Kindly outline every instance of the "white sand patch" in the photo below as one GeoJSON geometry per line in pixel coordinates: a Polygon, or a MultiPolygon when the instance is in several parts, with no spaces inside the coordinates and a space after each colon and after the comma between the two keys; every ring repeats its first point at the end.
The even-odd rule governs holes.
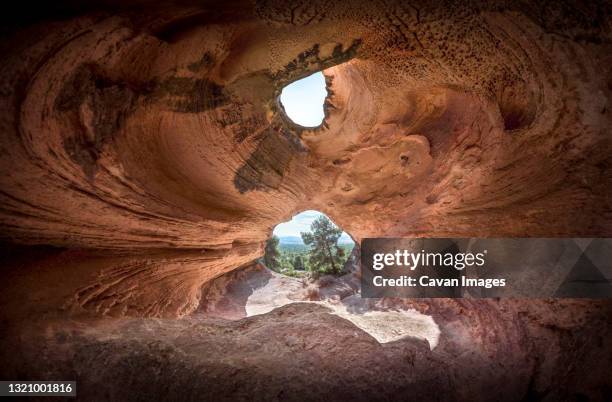
{"type": "Polygon", "coordinates": [[[316,303],[329,308],[331,313],[350,321],[359,328],[369,334],[381,343],[392,342],[409,336],[427,340],[432,350],[437,346],[440,334],[439,328],[431,316],[426,315],[414,310],[398,310],[386,311],[370,310],[355,312],[349,311],[346,305],[341,302],[323,301],[314,302],[305,300],[303,285],[296,279],[275,275],[265,286],[253,290],[253,292],[248,298],[245,308],[248,317],[267,313],[275,309],[291,303],[300,302],[316,303]]]}
{"type": "Polygon", "coordinates": [[[252,294],[248,297],[245,309],[247,317],[263,314],[267,313],[279,307],[299,301],[303,298],[304,286],[300,281],[294,278],[286,277],[273,273],[273,277],[264,286],[254,289],[252,294]]]}
{"type": "Polygon", "coordinates": [[[431,316],[426,315],[414,310],[384,311],[377,311],[373,310],[360,313],[353,313],[348,311],[345,305],[339,304],[321,303],[332,309],[333,314],[337,315],[350,321],[358,327],[372,336],[380,343],[384,343],[396,341],[408,336],[424,339],[428,341],[431,351],[437,346],[440,334],[440,329],[431,316]]]}

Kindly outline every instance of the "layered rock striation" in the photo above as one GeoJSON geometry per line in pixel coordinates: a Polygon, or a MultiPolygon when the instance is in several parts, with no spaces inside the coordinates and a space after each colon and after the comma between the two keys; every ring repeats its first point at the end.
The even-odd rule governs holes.
{"type": "MultiPolygon", "coordinates": [[[[214,278],[251,264],[263,254],[263,243],[277,224],[306,209],[321,210],[357,240],[376,236],[483,237],[608,237],[612,234],[610,104],[612,85],[612,10],[607,2],[534,4],[520,1],[471,2],[323,1],[156,2],[145,0],[127,3],[109,0],[78,6],[69,1],[33,10],[26,1],[21,14],[7,15],[0,43],[3,55],[0,73],[0,235],[5,246],[1,274],[8,288],[0,297],[6,344],[29,349],[34,343],[15,341],[30,321],[92,320],[112,332],[129,317],[137,341],[120,338],[111,341],[133,345],[145,337],[147,321],[183,327],[201,310],[202,288],[210,289],[214,278]],[[301,128],[288,120],[277,97],[284,86],[315,71],[323,71],[328,87],[324,123],[316,129],[301,128]]],[[[522,391],[518,398],[602,398],[611,385],[600,377],[571,377],[581,371],[609,366],[610,303],[593,301],[383,300],[371,309],[413,309],[432,315],[441,329],[440,352],[422,351],[424,358],[448,379],[417,377],[421,385],[457,380],[468,361],[442,367],[460,356],[487,356],[487,369],[514,356],[494,382],[470,377],[475,388],[448,398],[466,400],[506,380],[522,391]]],[[[284,307],[315,327],[320,319],[342,332],[353,326],[309,307],[284,307]]],[[[103,338],[72,339],[72,345],[85,344],[74,357],[92,356],[103,338]]],[[[244,322],[270,323],[269,337],[281,330],[277,311],[244,322]]],[[[362,380],[365,372],[337,383],[343,389],[362,380]]],[[[244,332],[247,350],[258,334],[244,332]]],[[[17,364],[6,368],[8,373],[27,373],[17,364]]],[[[221,334],[206,341],[210,345],[226,342],[221,334]]],[[[421,376],[426,368],[405,361],[421,376]]],[[[94,360],[72,369],[90,370],[94,360]]],[[[317,368],[325,361],[314,359],[307,363],[317,368]]]]}

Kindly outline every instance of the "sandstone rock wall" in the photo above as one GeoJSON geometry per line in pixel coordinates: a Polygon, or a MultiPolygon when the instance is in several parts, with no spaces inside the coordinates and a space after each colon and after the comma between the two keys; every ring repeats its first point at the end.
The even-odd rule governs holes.
{"type": "MultiPolygon", "coordinates": [[[[440,342],[434,352],[414,338],[383,346],[349,322],[313,305],[294,305],[235,322],[198,319],[208,296],[228,295],[224,274],[253,263],[263,252],[263,244],[275,225],[306,209],[324,211],[356,240],[375,236],[552,237],[608,237],[612,236],[611,172],[612,10],[608,2],[446,1],[208,1],[96,0],[84,3],[61,1],[38,6],[23,0],[20,13],[3,12],[0,42],[0,235],[3,245],[0,275],[6,288],[0,294],[0,354],[5,378],[27,373],[38,378],[96,372],[100,375],[80,378],[84,399],[126,398],[125,389],[140,389],[139,397],[175,397],[178,383],[187,398],[317,398],[312,383],[338,398],[364,399],[373,387],[385,390],[375,398],[413,397],[458,400],[606,400],[610,390],[610,303],[585,300],[384,300],[365,302],[360,308],[378,311],[414,309],[431,316],[440,328],[440,342]],[[321,69],[328,85],[324,124],[315,130],[296,126],[285,115],[277,97],[284,85],[321,69]],[[155,387],[140,383],[142,373],[155,380],[155,387]]],[[[229,309],[240,319],[245,308],[239,303],[229,309]]],[[[245,299],[241,283],[234,301],[245,299]]]]}
{"type": "Polygon", "coordinates": [[[0,177],[0,232],[5,242],[97,250],[114,261],[69,291],[93,311],[109,311],[101,306],[111,298],[117,309],[129,315],[181,315],[198,305],[197,289],[213,277],[253,261],[263,253],[262,243],[277,223],[304,209],[319,209],[330,216],[356,239],[367,236],[609,236],[612,230],[610,154],[610,7],[606,4],[548,4],[541,8],[518,2],[463,3],[443,2],[295,2],[260,1],[222,4],[185,2],[97,3],[75,9],[66,4],[66,15],[14,25],[3,39],[0,177]],[[296,126],[287,119],[276,98],[284,84],[322,68],[329,90],[324,126],[311,131],[296,126]],[[158,301],[170,286],[178,299],[153,309],[126,308],[126,299],[158,301]],[[119,291],[92,300],[92,287],[126,286],[129,298],[119,291]],[[172,262],[152,256],[171,253],[172,262]],[[158,271],[169,272],[162,279],[152,280],[158,271]]]}

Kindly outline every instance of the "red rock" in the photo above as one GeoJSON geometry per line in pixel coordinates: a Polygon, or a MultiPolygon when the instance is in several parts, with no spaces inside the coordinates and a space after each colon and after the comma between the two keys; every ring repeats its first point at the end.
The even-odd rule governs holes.
{"type": "MultiPolygon", "coordinates": [[[[353,1],[290,3],[273,0],[235,3],[151,2],[60,2],[62,13],[21,3],[22,15],[6,14],[0,77],[0,235],[6,245],[1,267],[2,378],[79,378],[82,399],[320,399],[371,399],[528,400],[606,399],[610,389],[610,302],[578,300],[383,300],[367,304],[367,309],[415,309],[432,316],[442,330],[439,346],[433,351],[416,338],[383,346],[349,322],[316,305],[290,305],[260,316],[229,322],[200,317],[202,288],[212,290],[214,278],[251,264],[263,254],[263,243],[277,224],[306,209],[322,210],[357,241],[365,237],[610,237],[612,232],[610,111],[610,5],[550,2],[538,7],[522,2],[422,3],[353,1]],[[316,70],[323,70],[330,90],[323,127],[302,131],[285,117],[276,101],[282,86],[316,70]]],[[[343,297],[351,293],[349,284],[337,284],[343,297]]],[[[318,289],[305,298],[326,298],[318,289]]]]}

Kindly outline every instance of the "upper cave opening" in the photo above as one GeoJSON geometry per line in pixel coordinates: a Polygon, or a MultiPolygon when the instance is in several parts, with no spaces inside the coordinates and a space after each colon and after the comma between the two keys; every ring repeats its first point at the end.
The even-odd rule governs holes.
{"type": "Polygon", "coordinates": [[[320,126],[325,118],[324,104],[328,94],[326,86],[326,81],[322,72],[318,72],[293,82],[283,88],[280,97],[280,101],[287,117],[294,123],[304,127],[312,128],[320,126]]]}
{"type": "Polygon", "coordinates": [[[294,216],[290,221],[281,223],[274,228],[272,237],[267,241],[264,258],[264,262],[267,267],[277,272],[292,276],[308,276],[317,277],[323,274],[339,275],[344,272],[355,243],[352,238],[323,213],[313,210],[306,210],[294,216]]]}

